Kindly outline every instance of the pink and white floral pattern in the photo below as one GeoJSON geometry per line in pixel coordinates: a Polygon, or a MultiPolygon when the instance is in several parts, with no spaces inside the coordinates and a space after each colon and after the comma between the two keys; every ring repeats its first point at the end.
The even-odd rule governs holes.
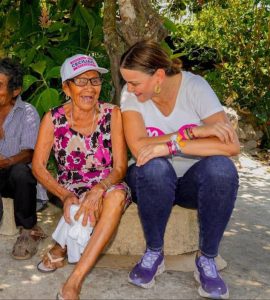
{"type": "MultiPolygon", "coordinates": [[[[90,136],[85,136],[70,127],[65,114],[63,105],[52,109],[51,113],[54,126],[54,140],[53,149],[58,167],[57,179],[60,184],[75,194],[79,197],[85,192],[90,189],[96,184],[108,176],[112,169],[113,164],[111,134],[111,115],[114,105],[107,103],[99,103],[99,108],[98,121],[96,129],[90,136]]],[[[110,190],[117,189],[124,189],[127,193],[126,200],[128,204],[131,200],[130,191],[125,182],[122,182],[113,186],[110,190]]]]}

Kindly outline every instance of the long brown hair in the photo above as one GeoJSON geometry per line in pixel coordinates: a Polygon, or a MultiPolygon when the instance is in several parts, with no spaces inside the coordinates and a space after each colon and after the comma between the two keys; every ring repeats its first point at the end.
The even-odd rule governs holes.
{"type": "Polygon", "coordinates": [[[152,75],[156,72],[157,69],[164,69],[167,76],[172,76],[181,72],[181,62],[177,59],[171,60],[169,56],[162,48],[159,44],[153,41],[142,40],[136,43],[125,52],[122,56],[120,62],[120,68],[140,71],[147,74],[152,75]]]}

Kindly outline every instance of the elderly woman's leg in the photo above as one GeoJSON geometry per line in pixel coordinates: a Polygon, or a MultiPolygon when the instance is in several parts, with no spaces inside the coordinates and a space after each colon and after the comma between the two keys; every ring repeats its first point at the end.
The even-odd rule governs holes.
{"type": "Polygon", "coordinates": [[[85,278],[88,273],[93,267],[102,251],[110,240],[118,225],[121,218],[122,214],[125,204],[126,192],[122,190],[114,190],[106,195],[104,199],[102,212],[99,220],[95,228],[87,246],[84,251],[80,260],[76,265],[74,269],[62,288],[62,295],[64,299],[77,299],[81,289],[82,284],[85,278]]]}

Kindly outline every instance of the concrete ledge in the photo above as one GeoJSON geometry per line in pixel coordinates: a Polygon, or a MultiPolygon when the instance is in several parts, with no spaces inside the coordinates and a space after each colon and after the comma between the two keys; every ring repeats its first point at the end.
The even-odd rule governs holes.
{"type": "MultiPolygon", "coordinates": [[[[166,230],[165,237],[165,246],[164,250],[166,255],[178,255],[191,252],[198,250],[198,232],[197,211],[183,208],[175,206],[172,211],[166,230]]],[[[104,253],[118,255],[141,255],[145,250],[145,241],[143,236],[143,232],[139,218],[136,204],[131,204],[124,214],[120,222],[117,233],[111,242],[105,250],[104,253]]]]}
{"type": "Polygon", "coordinates": [[[2,198],[3,206],[3,216],[2,221],[0,225],[0,234],[5,235],[15,235],[18,233],[18,229],[16,227],[14,215],[14,208],[13,199],[9,198],[2,198]]]}

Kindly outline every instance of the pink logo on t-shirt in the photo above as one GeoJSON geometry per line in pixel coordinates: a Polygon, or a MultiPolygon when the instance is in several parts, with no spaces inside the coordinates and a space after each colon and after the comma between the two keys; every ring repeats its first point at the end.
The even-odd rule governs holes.
{"type": "Polygon", "coordinates": [[[147,133],[149,137],[159,136],[164,135],[164,132],[158,128],[154,127],[146,127],[147,133]]]}
{"type": "Polygon", "coordinates": [[[184,136],[184,130],[188,128],[191,128],[199,126],[195,124],[186,124],[182,126],[181,126],[178,131],[183,138],[184,136]]]}

